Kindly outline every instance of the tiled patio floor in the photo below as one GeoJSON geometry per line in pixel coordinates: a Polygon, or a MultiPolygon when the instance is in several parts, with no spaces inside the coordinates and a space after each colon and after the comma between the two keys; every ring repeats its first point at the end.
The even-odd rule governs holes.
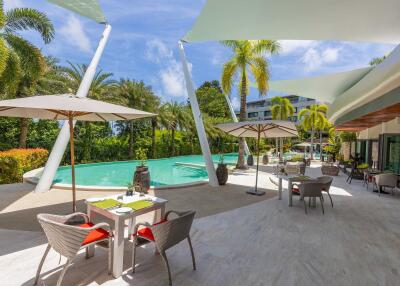
{"type": "MultiPolygon", "coordinates": [[[[334,208],[329,205],[329,199],[325,205],[325,215],[322,214],[319,204],[306,215],[302,205],[295,196],[293,208],[288,208],[286,191],[281,201],[269,193],[269,199],[256,202],[247,201],[241,208],[227,207],[228,203],[221,203],[230,199],[229,190],[223,190],[227,194],[218,196],[219,203],[212,208],[218,208],[218,204],[224,207],[224,212],[213,211],[207,216],[196,219],[192,229],[193,244],[197,260],[198,270],[192,271],[189,250],[185,242],[168,251],[173,277],[173,285],[282,285],[286,286],[297,285],[399,285],[400,277],[400,196],[383,195],[379,197],[374,193],[365,189],[360,181],[355,181],[350,185],[344,182],[346,177],[342,174],[335,178],[332,189],[334,208]]],[[[41,232],[16,227],[11,229],[1,217],[13,212],[15,224],[18,224],[18,210],[28,216],[28,212],[16,201],[6,206],[1,205],[3,210],[0,214],[0,253],[1,285],[32,285],[35,271],[45,247],[45,238],[41,232]]],[[[167,285],[166,273],[161,257],[155,254],[152,245],[139,250],[137,272],[133,276],[129,271],[131,254],[130,242],[126,241],[125,266],[126,271],[121,278],[114,280],[106,272],[106,252],[99,247],[94,258],[85,260],[83,252],[77,259],[73,266],[67,271],[63,285],[167,285]]],[[[59,257],[52,251],[44,267],[42,285],[54,285],[60,272],[59,257]]],[[[247,188],[239,185],[251,185],[253,174],[231,176],[232,199],[240,200],[239,193],[247,188]]],[[[264,172],[261,179],[264,188],[273,188],[264,172]]],[[[319,168],[312,168],[307,171],[310,176],[320,176],[319,168]]],[[[0,192],[1,201],[5,193],[0,192]]],[[[28,190],[24,196],[31,196],[28,190]]]]}

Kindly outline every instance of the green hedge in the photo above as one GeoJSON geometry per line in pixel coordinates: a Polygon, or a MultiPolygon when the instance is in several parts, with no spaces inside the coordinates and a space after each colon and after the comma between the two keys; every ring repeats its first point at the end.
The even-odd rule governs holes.
{"type": "Polygon", "coordinates": [[[48,155],[48,151],[44,149],[13,149],[1,152],[0,153],[0,184],[15,183],[22,182],[24,173],[37,168],[43,166],[47,159],[48,155]]]}

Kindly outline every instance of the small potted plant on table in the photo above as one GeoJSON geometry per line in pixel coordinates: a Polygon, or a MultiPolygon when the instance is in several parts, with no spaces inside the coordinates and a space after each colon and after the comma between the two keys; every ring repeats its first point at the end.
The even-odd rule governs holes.
{"type": "Polygon", "coordinates": [[[135,155],[136,159],[141,161],[141,165],[137,166],[135,172],[134,171],[133,185],[137,185],[141,187],[142,192],[147,193],[150,188],[150,173],[148,169],[148,166],[145,165],[147,159],[146,150],[142,148],[138,148],[135,153],[137,153],[135,155]]]}

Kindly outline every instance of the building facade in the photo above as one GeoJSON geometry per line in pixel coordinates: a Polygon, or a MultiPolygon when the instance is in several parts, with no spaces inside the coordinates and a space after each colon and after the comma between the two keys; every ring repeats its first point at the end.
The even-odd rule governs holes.
{"type": "MultiPolygon", "coordinates": [[[[271,97],[260,99],[261,100],[247,102],[246,115],[247,120],[272,120],[272,114],[271,107],[272,109],[271,97]]],[[[294,122],[298,122],[299,120],[298,115],[301,110],[309,107],[313,104],[317,104],[315,100],[297,96],[295,95],[289,95],[283,96],[289,99],[293,106],[295,110],[293,115],[288,119],[294,122]]],[[[239,115],[239,111],[236,111],[236,114],[239,115]]]]}

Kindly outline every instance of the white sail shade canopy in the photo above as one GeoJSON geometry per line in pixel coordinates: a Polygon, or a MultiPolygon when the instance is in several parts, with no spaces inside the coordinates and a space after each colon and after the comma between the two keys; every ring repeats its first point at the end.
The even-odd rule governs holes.
{"type": "Polygon", "coordinates": [[[155,114],[118,105],[108,103],[87,98],[80,98],[70,94],[65,94],[63,95],[34,96],[23,98],[0,101],[0,116],[45,119],[61,120],[68,119],[68,112],[73,112],[76,119],[86,121],[106,121],[129,120],[142,118],[146,117],[155,116],[155,114]]]}
{"type": "MultiPolygon", "coordinates": [[[[270,90],[291,94],[295,94],[303,97],[315,99],[320,102],[329,103],[333,103],[337,96],[338,96],[361,80],[367,73],[371,71],[372,67],[367,67],[365,68],[357,69],[349,71],[326,75],[311,77],[289,80],[284,80],[270,81],[269,84],[270,90]]],[[[255,87],[254,83],[251,85],[255,87]]]]}
{"type": "Polygon", "coordinates": [[[257,40],[261,39],[280,40],[329,40],[375,42],[386,43],[400,43],[400,1],[396,0],[305,0],[245,0],[208,0],[192,28],[183,39],[188,42],[205,41],[236,40],[257,40]]]}
{"type": "Polygon", "coordinates": [[[105,23],[107,22],[106,17],[105,17],[98,1],[99,0],[47,0],[47,1],[55,4],[62,7],[75,12],[81,15],[91,19],[99,23],[105,23]]]}

